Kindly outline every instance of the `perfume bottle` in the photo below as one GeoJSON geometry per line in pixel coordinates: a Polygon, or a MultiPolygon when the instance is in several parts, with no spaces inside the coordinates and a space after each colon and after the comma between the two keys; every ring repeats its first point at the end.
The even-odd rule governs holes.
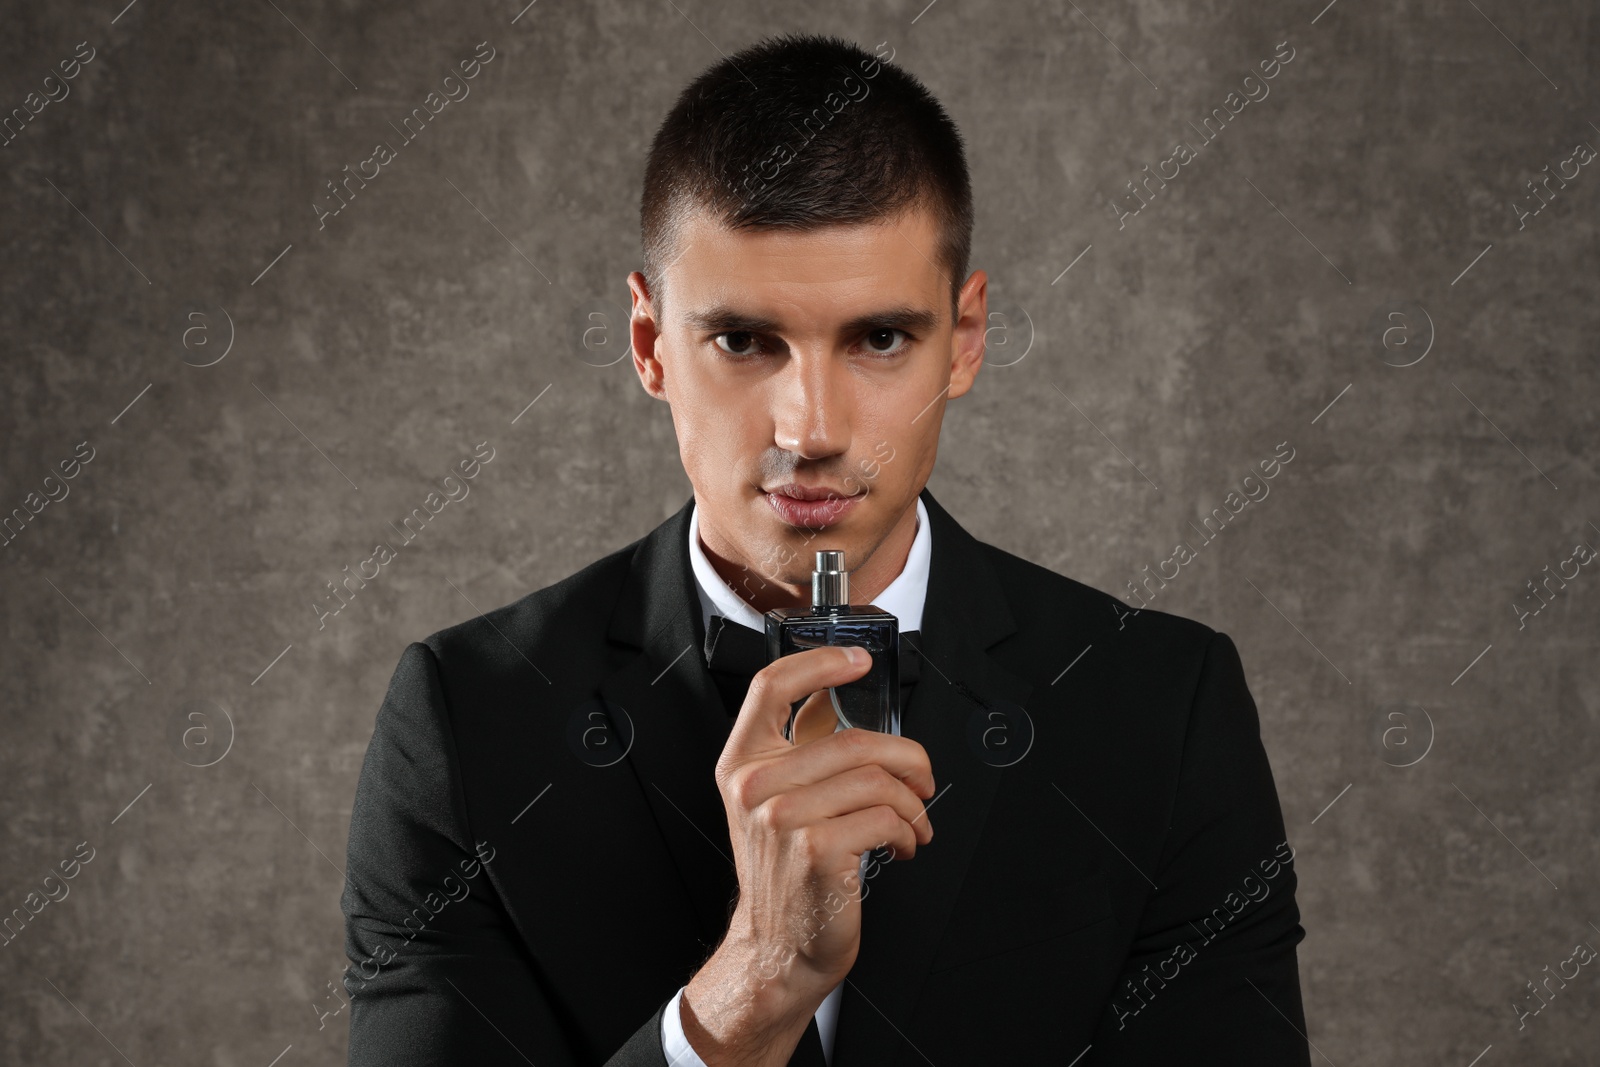
{"type": "MultiPolygon", "coordinates": [[[[829,697],[842,728],[861,728],[896,734],[900,733],[899,624],[897,617],[872,605],[850,605],[848,573],[844,568],[844,553],[839,550],[818,550],[815,555],[815,568],[812,577],[812,605],[808,608],[775,608],[764,613],[769,663],[784,655],[829,645],[865,647],[872,656],[872,665],[859,679],[829,688],[829,697]]],[[[790,725],[802,703],[803,699],[792,706],[790,725]]]]}

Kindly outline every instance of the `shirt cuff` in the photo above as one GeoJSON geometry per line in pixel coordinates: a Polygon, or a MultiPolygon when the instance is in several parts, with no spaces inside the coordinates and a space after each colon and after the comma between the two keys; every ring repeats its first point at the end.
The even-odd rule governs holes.
{"type": "Polygon", "coordinates": [[[669,1067],[707,1067],[689,1043],[683,1030],[680,1012],[680,1002],[687,986],[680,988],[664,1008],[662,1014],[662,1046],[669,1067]]]}

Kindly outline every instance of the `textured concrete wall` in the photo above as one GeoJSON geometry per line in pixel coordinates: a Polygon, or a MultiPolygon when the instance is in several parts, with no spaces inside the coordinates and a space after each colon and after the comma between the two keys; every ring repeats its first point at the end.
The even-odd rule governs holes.
{"type": "Polygon", "coordinates": [[[0,109],[49,101],[0,153],[4,262],[0,508],[41,507],[1,553],[0,911],[20,906],[64,863],[76,876],[0,954],[0,1061],[14,1064],[341,1064],[347,1027],[328,991],[344,966],[339,898],[351,798],[376,709],[404,643],[555,581],[650,529],[688,496],[666,407],[647,398],[621,353],[644,150],[673,93],[708,63],[773,31],[808,28],[888,45],[946,104],[968,137],[978,208],[974,266],[989,271],[995,331],[976,391],[951,406],[933,492],[976,536],[1112,592],[1168,557],[1213,507],[1240,512],[1151,603],[1232,634],[1256,695],[1301,879],[1303,981],[1311,1041],[1334,1064],[1593,1063],[1596,966],[1536,1002],[1526,987],[1600,939],[1597,875],[1600,565],[1570,562],[1580,541],[1600,548],[1595,466],[1600,192],[1600,108],[1596,9],[1587,3],[1111,3],[583,3],[199,4],[15,4],[0,35],[0,109]],[[346,608],[322,618],[313,606],[482,442],[494,458],[346,608]],[[324,194],[462,61],[493,52],[474,80],[336,216],[324,194]],[[1246,503],[1244,477],[1286,441],[1294,456],[1246,503]],[[1126,186],[1148,167],[1175,176],[1141,203],[1126,186]],[[1527,584],[1545,569],[1577,574],[1536,601],[1527,584]],[[1230,120],[1210,144],[1197,128],[1214,107],[1230,120]],[[1277,53],[1275,78],[1244,81],[1277,53]]]}

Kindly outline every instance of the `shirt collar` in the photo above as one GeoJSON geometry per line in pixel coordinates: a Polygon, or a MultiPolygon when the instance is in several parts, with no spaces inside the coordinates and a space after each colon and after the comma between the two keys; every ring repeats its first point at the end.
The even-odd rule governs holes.
{"type": "MultiPolygon", "coordinates": [[[[931,554],[931,528],[920,493],[916,500],[917,530],[902,572],[871,602],[882,610],[896,616],[901,632],[921,629],[931,554]]],[[[718,614],[761,632],[765,631],[765,619],[723,581],[708,560],[698,538],[698,502],[691,509],[688,532],[689,554],[701,606],[702,633],[708,628],[711,615],[718,614]]]]}

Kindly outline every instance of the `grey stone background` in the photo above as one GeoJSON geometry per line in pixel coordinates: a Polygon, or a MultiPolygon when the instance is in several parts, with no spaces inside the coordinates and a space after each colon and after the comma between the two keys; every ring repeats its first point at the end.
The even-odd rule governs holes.
{"type": "Polygon", "coordinates": [[[711,3],[210,3],[12,4],[0,35],[0,105],[7,115],[85,40],[96,55],[1,153],[4,269],[0,515],[22,506],[84,441],[94,456],[0,553],[5,639],[0,644],[0,913],[11,913],[84,841],[94,857],[0,954],[0,1062],[20,1064],[342,1064],[348,1024],[328,992],[344,967],[339,899],[351,798],[378,704],[405,643],[553,582],[646,532],[688,498],[667,408],[645,396],[625,358],[626,273],[638,265],[637,202],[647,141],[680,86],[721,55],[782,30],[818,30],[889,48],[943,101],[968,138],[978,212],[973,263],[991,275],[990,364],[948,414],[933,492],[978,537],[1114,593],[1158,561],[1283,441],[1295,457],[1150,606],[1197,618],[1235,637],[1258,705],[1300,877],[1302,981],[1316,1063],[1595,1063],[1600,966],[1584,966],[1519,1032],[1516,1005],[1582,941],[1600,947],[1596,806],[1600,565],[1587,565],[1535,616],[1527,583],[1600,538],[1596,475],[1600,164],[1584,165],[1536,216],[1527,182],[1600,139],[1597,9],[1582,2],[1285,3],[711,3]],[[496,51],[470,88],[323,228],[312,205],[483,41],[496,51]],[[313,606],[481,441],[495,452],[476,480],[335,617],[313,606]],[[1295,58],[1135,216],[1110,205],[1285,40],[1295,58]]]}

